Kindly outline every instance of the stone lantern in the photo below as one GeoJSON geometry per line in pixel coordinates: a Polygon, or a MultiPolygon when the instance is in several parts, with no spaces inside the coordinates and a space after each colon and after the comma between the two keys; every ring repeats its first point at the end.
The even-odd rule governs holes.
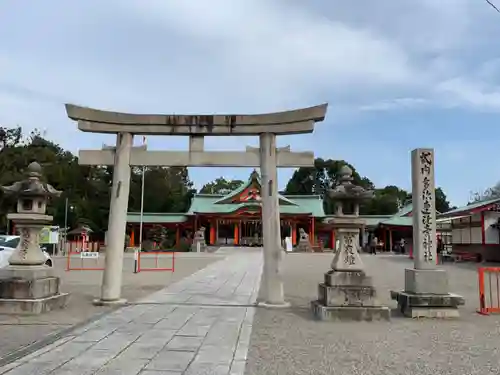
{"type": "Polygon", "coordinates": [[[312,309],[315,317],[321,320],[335,320],[339,319],[356,320],[390,319],[390,308],[379,305],[376,299],[376,291],[372,283],[371,278],[367,276],[359,253],[360,245],[360,233],[365,224],[364,220],[358,216],[360,203],[373,198],[373,192],[353,184],[352,170],[347,166],[343,166],[340,172],[340,184],[330,191],[330,196],[337,202],[336,211],[334,216],[329,222],[335,230],[336,236],[339,241],[339,246],[336,250],[334,258],[331,264],[331,270],[325,273],[324,283],[319,284],[319,299],[312,302],[312,309]]]}
{"type": "Polygon", "coordinates": [[[38,163],[32,162],[27,169],[27,175],[25,179],[10,186],[1,186],[2,190],[7,194],[17,197],[17,212],[8,214],[7,218],[13,221],[20,234],[19,244],[9,259],[9,266],[0,270],[0,313],[39,313],[61,307],[65,305],[67,295],[59,292],[60,279],[54,276],[53,268],[44,264],[46,260],[39,244],[39,235],[42,229],[52,222],[53,217],[46,214],[48,199],[60,196],[61,192],[55,189],[51,185],[41,181],[42,169],[38,163]]]}

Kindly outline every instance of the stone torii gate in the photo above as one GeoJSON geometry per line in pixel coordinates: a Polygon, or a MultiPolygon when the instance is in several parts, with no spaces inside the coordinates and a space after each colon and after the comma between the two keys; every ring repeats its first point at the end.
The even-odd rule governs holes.
{"type": "Polygon", "coordinates": [[[66,104],[66,110],[69,118],[78,122],[79,131],[96,133],[112,133],[117,135],[116,146],[97,150],[79,150],[79,163],[85,165],[114,165],[108,226],[108,240],[100,299],[94,302],[98,304],[117,304],[126,302],[121,298],[123,255],[130,183],[130,166],[176,166],[199,167],[260,167],[262,184],[262,220],[263,226],[264,260],[262,283],[263,300],[262,304],[268,306],[286,306],[279,267],[281,256],[280,222],[277,177],[277,167],[309,167],[314,165],[314,154],[310,152],[291,152],[289,147],[276,149],[276,135],[304,134],[313,132],[315,123],[324,120],[328,104],[277,113],[250,115],[147,115],[112,112],[66,104]],[[133,146],[133,135],[181,135],[190,137],[189,151],[148,151],[144,148],[133,146]],[[247,147],[247,152],[204,151],[204,136],[251,136],[257,134],[260,138],[260,148],[247,147]]]}

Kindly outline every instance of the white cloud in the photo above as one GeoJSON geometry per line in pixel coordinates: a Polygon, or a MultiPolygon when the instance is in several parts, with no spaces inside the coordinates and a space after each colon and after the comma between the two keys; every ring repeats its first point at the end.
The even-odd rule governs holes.
{"type": "Polygon", "coordinates": [[[459,77],[444,81],[438,84],[436,88],[436,93],[444,95],[443,100],[444,103],[450,106],[466,106],[483,111],[500,111],[500,86],[489,85],[483,82],[477,81],[472,81],[463,77],[459,77]]]}
{"type": "MultiPolygon", "coordinates": [[[[326,123],[319,125],[314,135],[279,139],[281,145],[290,144],[296,150],[313,149],[319,156],[354,158],[357,166],[373,179],[378,172],[382,181],[390,181],[397,159],[391,146],[390,134],[371,133],[365,136],[375,138],[364,144],[357,139],[366,132],[362,127],[376,129],[378,116],[399,115],[399,153],[423,141],[412,136],[406,141],[404,126],[413,122],[404,115],[428,110],[466,108],[471,111],[497,111],[500,107],[500,68],[496,36],[500,30],[500,17],[481,0],[358,0],[354,2],[340,0],[303,2],[298,0],[196,0],[85,0],[42,2],[19,0],[0,4],[4,21],[0,26],[0,72],[0,122],[9,125],[18,124],[48,129],[50,136],[67,148],[100,147],[102,142],[113,142],[112,137],[78,133],[75,124],[66,118],[62,102],[69,101],[84,105],[129,112],[192,113],[237,112],[248,113],[275,111],[327,102],[331,105],[326,123]],[[381,157],[389,167],[380,167],[371,153],[381,157]],[[390,150],[382,157],[378,151],[384,148],[390,150]]],[[[247,144],[256,145],[256,138],[207,139],[207,149],[242,149],[247,144]]],[[[151,148],[186,149],[187,139],[161,137],[148,141],[151,148]]]]}

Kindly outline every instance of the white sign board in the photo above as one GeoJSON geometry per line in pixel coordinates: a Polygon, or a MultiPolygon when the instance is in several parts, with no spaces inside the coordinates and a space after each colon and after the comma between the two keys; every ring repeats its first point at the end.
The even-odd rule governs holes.
{"type": "Polygon", "coordinates": [[[293,251],[293,247],[291,238],[290,237],[286,237],[285,240],[285,246],[286,252],[291,252],[293,251]]]}
{"type": "Polygon", "coordinates": [[[97,252],[80,252],[80,257],[83,258],[92,258],[96,259],[99,258],[99,253],[97,252]]]}
{"type": "Polygon", "coordinates": [[[50,227],[45,227],[40,231],[39,238],[39,242],[42,244],[57,244],[59,241],[59,227],[57,226],[48,226],[50,227]]]}

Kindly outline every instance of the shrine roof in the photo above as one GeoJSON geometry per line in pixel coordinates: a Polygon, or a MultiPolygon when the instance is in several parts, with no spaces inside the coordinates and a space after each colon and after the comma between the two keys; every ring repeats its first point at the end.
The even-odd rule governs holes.
{"type": "MultiPolygon", "coordinates": [[[[187,221],[187,217],[185,213],[152,213],[148,212],[143,214],[142,222],[151,224],[168,223],[179,223],[187,221]]],[[[127,215],[127,223],[141,223],[141,217],[140,212],[129,212],[127,215]]]]}
{"type": "MultiPolygon", "coordinates": [[[[229,214],[247,207],[260,207],[260,202],[256,201],[248,202],[224,203],[219,202],[224,196],[218,195],[198,194],[193,197],[190,209],[186,215],[191,215],[203,213],[224,214],[229,214]]],[[[280,203],[279,208],[281,214],[297,215],[302,214],[309,214],[315,217],[324,217],[323,201],[320,196],[312,195],[290,196],[280,195],[280,203]],[[292,204],[286,204],[289,200],[292,204]]]]}
{"type": "MultiPolygon", "coordinates": [[[[215,194],[196,194],[192,200],[188,215],[208,213],[219,214],[230,214],[246,208],[253,209],[260,208],[261,202],[261,180],[259,175],[255,169],[247,181],[243,183],[236,189],[225,195],[215,194]]],[[[278,194],[280,213],[291,215],[302,215],[306,214],[316,217],[324,217],[323,201],[319,195],[288,195],[278,194]]]]}
{"type": "Polygon", "coordinates": [[[413,206],[411,202],[403,207],[394,215],[391,217],[411,217],[413,206]]]}
{"type": "Polygon", "coordinates": [[[409,216],[396,216],[396,215],[380,222],[380,225],[386,227],[409,227],[413,226],[413,217],[409,216]]]}
{"type": "Polygon", "coordinates": [[[494,198],[477,202],[461,207],[454,209],[444,213],[438,215],[438,218],[447,218],[451,219],[455,217],[472,215],[472,214],[488,210],[500,204],[500,197],[494,198]]]}

